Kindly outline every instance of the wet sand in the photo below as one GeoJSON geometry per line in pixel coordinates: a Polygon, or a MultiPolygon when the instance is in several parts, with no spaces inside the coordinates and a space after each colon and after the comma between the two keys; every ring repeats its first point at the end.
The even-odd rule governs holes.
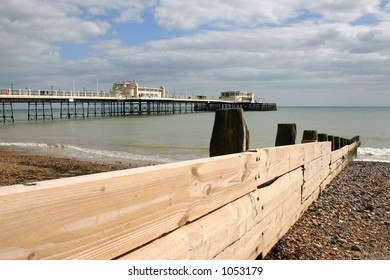
{"type": "Polygon", "coordinates": [[[94,162],[69,158],[61,158],[53,156],[39,155],[35,155],[24,151],[6,148],[0,148],[0,186],[4,186],[18,184],[26,184],[39,181],[55,179],[82,175],[126,169],[144,166],[153,165],[152,162],[133,161],[111,162],[94,162]]]}

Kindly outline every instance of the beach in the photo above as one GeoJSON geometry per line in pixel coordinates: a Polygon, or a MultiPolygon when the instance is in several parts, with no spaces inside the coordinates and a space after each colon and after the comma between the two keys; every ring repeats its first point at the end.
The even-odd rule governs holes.
{"type": "Polygon", "coordinates": [[[154,162],[146,161],[129,160],[112,162],[112,161],[106,163],[101,161],[97,162],[92,161],[80,160],[75,158],[57,157],[50,155],[37,155],[27,151],[1,147],[0,150],[0,168],[1,172],[0,181],[0,186],[4,186],[18,184],[29,184],[34,182],[69,177],[125,169],[151,165],[154,162]]]}
{"type": "Polygon", "coordinates": [[[349,164],[331,183],[322,193],[318,200],[314,202],[302,216],[266,257],[269,260],[283,259],[290,260],[390,260],[390,252],[390,163],[354,161],[349,164]]]}
{"type": "MultiPolygon", "coordinates": [[[[390,259],[390,207],[389,203],[390,193],[390,163],[354,161],[350,163],[322,193],[318,200],[312,204],[300,219],[278,243],[265,258],[270,260],[285,259],[316,260],[320,259],[341,260],[364,259],[390,259]]],[[[0,148],[0,186],[16,184],[27,184],[39,181],[131,168],[154,164],[151,162],[120,161],[107,163],[86,161],[70,158],[36,155],[18,150],[7,148],[0,148]]]]}

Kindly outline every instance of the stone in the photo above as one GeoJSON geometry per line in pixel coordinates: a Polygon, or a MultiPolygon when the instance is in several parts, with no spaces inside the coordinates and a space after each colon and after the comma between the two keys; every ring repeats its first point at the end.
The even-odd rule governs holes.
{"type": "Polygon", "coordinates": [[[348,241],[347,240],[342,238],[338,238],[337,241],[337,242],[344,243],[348,243],[348,241]]]}
{"type": "Polygon", "coordinates": [[[361,251],[361,248],[355,244],[355,246],[354,244],[351,248],[352,251],[361,251]]]}

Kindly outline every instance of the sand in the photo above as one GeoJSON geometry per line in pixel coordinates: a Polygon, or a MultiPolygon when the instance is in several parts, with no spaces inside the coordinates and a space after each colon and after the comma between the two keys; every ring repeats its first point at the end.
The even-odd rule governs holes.
{"type": "Polygon", "coordinates": [[[51,156],[39,155],[35,155],[25,151],[12,149],[2,147],[4,148],[0,148],[0,186],[4,186],[16,184],[26,184],[34,182],[61,178],[82,175],[119,170],[144,166],[152,165],[152,162],[135,161],[109,162],[111,163],[84,161],[71,158],[62,158],[51,156]]]}

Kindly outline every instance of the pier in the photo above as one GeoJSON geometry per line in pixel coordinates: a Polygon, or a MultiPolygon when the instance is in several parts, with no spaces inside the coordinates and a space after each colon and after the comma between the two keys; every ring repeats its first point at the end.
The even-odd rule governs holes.
{"type": "Polygon", "coordinates": [[[13,105],[18,103],[27,105],[27,113],[26,120],[31,121],[42,121],[58,119],[66,119],[108,117],[131,116],[160,115],[189,113],[208,112],[226,108],[241,108],[245,111],[276,111],[277,107],[275,103],[254,102],[239,102],[214,99],[208,99],[203,96],[193,97],[186,97],[176,96],[160,98],[141,97],[135,98],[127,98],[114,93],[106,92],[69,91],[55,90],[49,91],[25,89],[0,89],[0,122],[15,122],[13,105]]]}

